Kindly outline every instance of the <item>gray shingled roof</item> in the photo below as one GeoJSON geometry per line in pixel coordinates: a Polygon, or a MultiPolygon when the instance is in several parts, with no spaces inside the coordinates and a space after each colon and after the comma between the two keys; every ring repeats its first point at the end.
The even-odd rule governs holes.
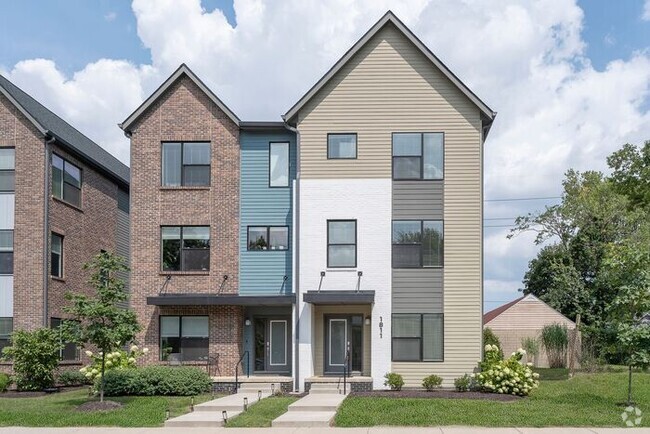
{"type": "Polygon", "coordinates": [[[0,74],[0,91],[27,116],[30,121],[34,123],[41,133],[50,135],[56,138],[57,142],[70,150],[88,163],[128,186],[130,181],[130,168],[94,142],[12,83],[0,74]]]}

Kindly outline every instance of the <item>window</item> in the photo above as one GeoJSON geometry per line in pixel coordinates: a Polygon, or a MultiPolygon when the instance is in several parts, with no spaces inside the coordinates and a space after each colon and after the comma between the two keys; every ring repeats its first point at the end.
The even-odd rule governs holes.
{"type": "Polygon", "coordinates": [[[354,132],[350,134],[328,134],[327,139],[327,159],[357,159],[357,136],[354,132]]]}
{"type": "Polygon", "coordinates": [[[393,179],[398,180],[442,180],[444,173],[444,133],[394,133],[392,137],[393,161],[393,179]]]}
{"type": "Polygon", "coordinates": [[[439,267],[443,267],[443,222],[438,220],[427,220],[423,221],[411,220],[394,220],[392,226],[392,264],[393,268],[408,268],[439,267]]]}
{"type": "Polygon", "coordinates": [[[13,331],[13,317],[5,317],[0,319],[0,354],[2,354],[2,349],[10,345],[10,338],[13,331]]]}
{"type": "Polygon", "coordinates": [[[52,158],[52,193],[54,197],[58,198],[78,207],[81,205],[81,188],[82,184],[81,169],[75,165],[53,153],[52,158]]]}
{"type": "Polygon", "coordinates": [[[65,361],[75,361],[79,360],[79,353],[76,344],[72,342],[66,342],[62,336],[61,325],[66,321],[59,318],[51,318],[51,328],[55,330],[59,330],[59,340],[63,347],[59,351],[59,359],[65,361]]]}
{"type": "Polygon", "coordinates": [[[181,361],[189,361],[206,360],[209,353],[209,320],[208,316],[160,316],[160,348],[161,360],[168,360],[172,357],[181,361]]]}
{"type": "Polygon", "coordinates": [[[13,274],[14,255],[13,252],[13,230],[0,230],[0,274],[13,274]]]}
{"type": "Polygon", "coordinates": [[[63,276],[63,236],[53,233],[51,235],[51,276],[62,278],[63,276]]]}
{"type": "Polygon", "coordinates": [[[209,226],[170,226],[161,228],[162,248],[162,269],[165,271],[208,271],[210,260],[210,230],[209,226]]]}
{"type": "Polygon", "coordinates": [[[269,148],[269,187],[289,187],[289,142],[278,142],[276,143],[270,143],[269,148]]]}
{"type": "Polygon", "coordinates": [[[327,264],[328,268],[355,268],[357,263],[356,258],[356,220],[328,220],[327,236],[328,238],[327,264]]]}
{"type": "Polygon", "coordinates": [[[264,251],[271,250],[286,251],[289,247],[288,243],[289,235],[289,230],[287,226],[252,226],[248,228],[248,240],[247,245],[249,251],[264,251]]]}
{"type": "Polygon", "coordinates": [[[174,187],[181,186],[210,186],[210,169],[211,151],[209,142],[162,142],[162,185],[174,187]]]}
{"type": "Polygon", "coordinates": [[[9,192],[15,192],[15,148],[0,148],[0,193],[9,192]]]}
{"type": "Polygon", "coordinates": [[[444,357],[443,333],[444,327],[443,314],[393,314],[392,319],[392,361],[412,362],[427,361],[443,361],[444,357]]]}

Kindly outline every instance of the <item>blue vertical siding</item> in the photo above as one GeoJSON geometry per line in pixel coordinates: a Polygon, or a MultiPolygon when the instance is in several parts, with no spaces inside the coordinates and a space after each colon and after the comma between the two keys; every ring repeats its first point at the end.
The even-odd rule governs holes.
{"type": "Polygon", "coordinates": [[[296,171],[296,145],[295,134],[288,132],[257,132],[241,131],[240,136],[241,185],[240,190],[240,281],[239,292],[243,295],[253,295],[262,294],[275,295],[292,293],[292,217],[293,183],[296,171]],[[289,226],[289,251],[247,251],[247,226],[289,226]],[[290,166],[290,182],[287,188],[269,188],[269,142],[289,142],[290,166]],[[285,275],[289,277],[282,288],[283,279],[285,275]]]}

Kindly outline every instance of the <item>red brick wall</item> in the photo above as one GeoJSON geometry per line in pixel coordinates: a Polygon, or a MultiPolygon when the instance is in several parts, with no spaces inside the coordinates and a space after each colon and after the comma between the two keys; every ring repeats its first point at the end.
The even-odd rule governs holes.
{"type": "MultiPolygon", "coordinates": [[[[166,293],[217,293],[225,274],[229,276],[222,293],[236,293],[238,289],[238,223],[239,201],[239,129],[189,78],[183,76],[146,112],[133,128],[131,140],[131,281],[132,296],[131,303],[144,329],[140,336],[140,344],[150,348],[149,362],[159,361],[158,323],[159,309],[146,305],[146,297],[157,295],[169,272],[161,273],[160,254],[160,225],[210,225],[210,272],[174,272],[166,288],[166,293]],[[211,186],[206,188],[161,188],[161,141],[211,141],[211,186]]],[[[243,318],[241,308],[227,307],[200,308],[210,316],[210,356],[219,354],[222,366],[233,366],[238,357],[243,318]]]]}

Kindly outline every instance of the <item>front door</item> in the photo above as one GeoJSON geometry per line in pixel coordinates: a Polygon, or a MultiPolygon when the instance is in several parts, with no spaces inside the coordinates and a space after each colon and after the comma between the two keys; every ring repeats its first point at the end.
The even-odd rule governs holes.
{"type": "Polygon", "coordinates": [[[327,315],[325,319],[324,354],[324,374],[342,374],[347,364],[347,372],[353,374],[360,374],[362,370],[363,338],[363,315],[357,315],[333,316],[327,315]]]}
{"type": "Polygon", "coordinates": [[[289,318],[255,318],[254,330],[255,340],[255,372],[290,373],[290,335],[289,318]]]}

